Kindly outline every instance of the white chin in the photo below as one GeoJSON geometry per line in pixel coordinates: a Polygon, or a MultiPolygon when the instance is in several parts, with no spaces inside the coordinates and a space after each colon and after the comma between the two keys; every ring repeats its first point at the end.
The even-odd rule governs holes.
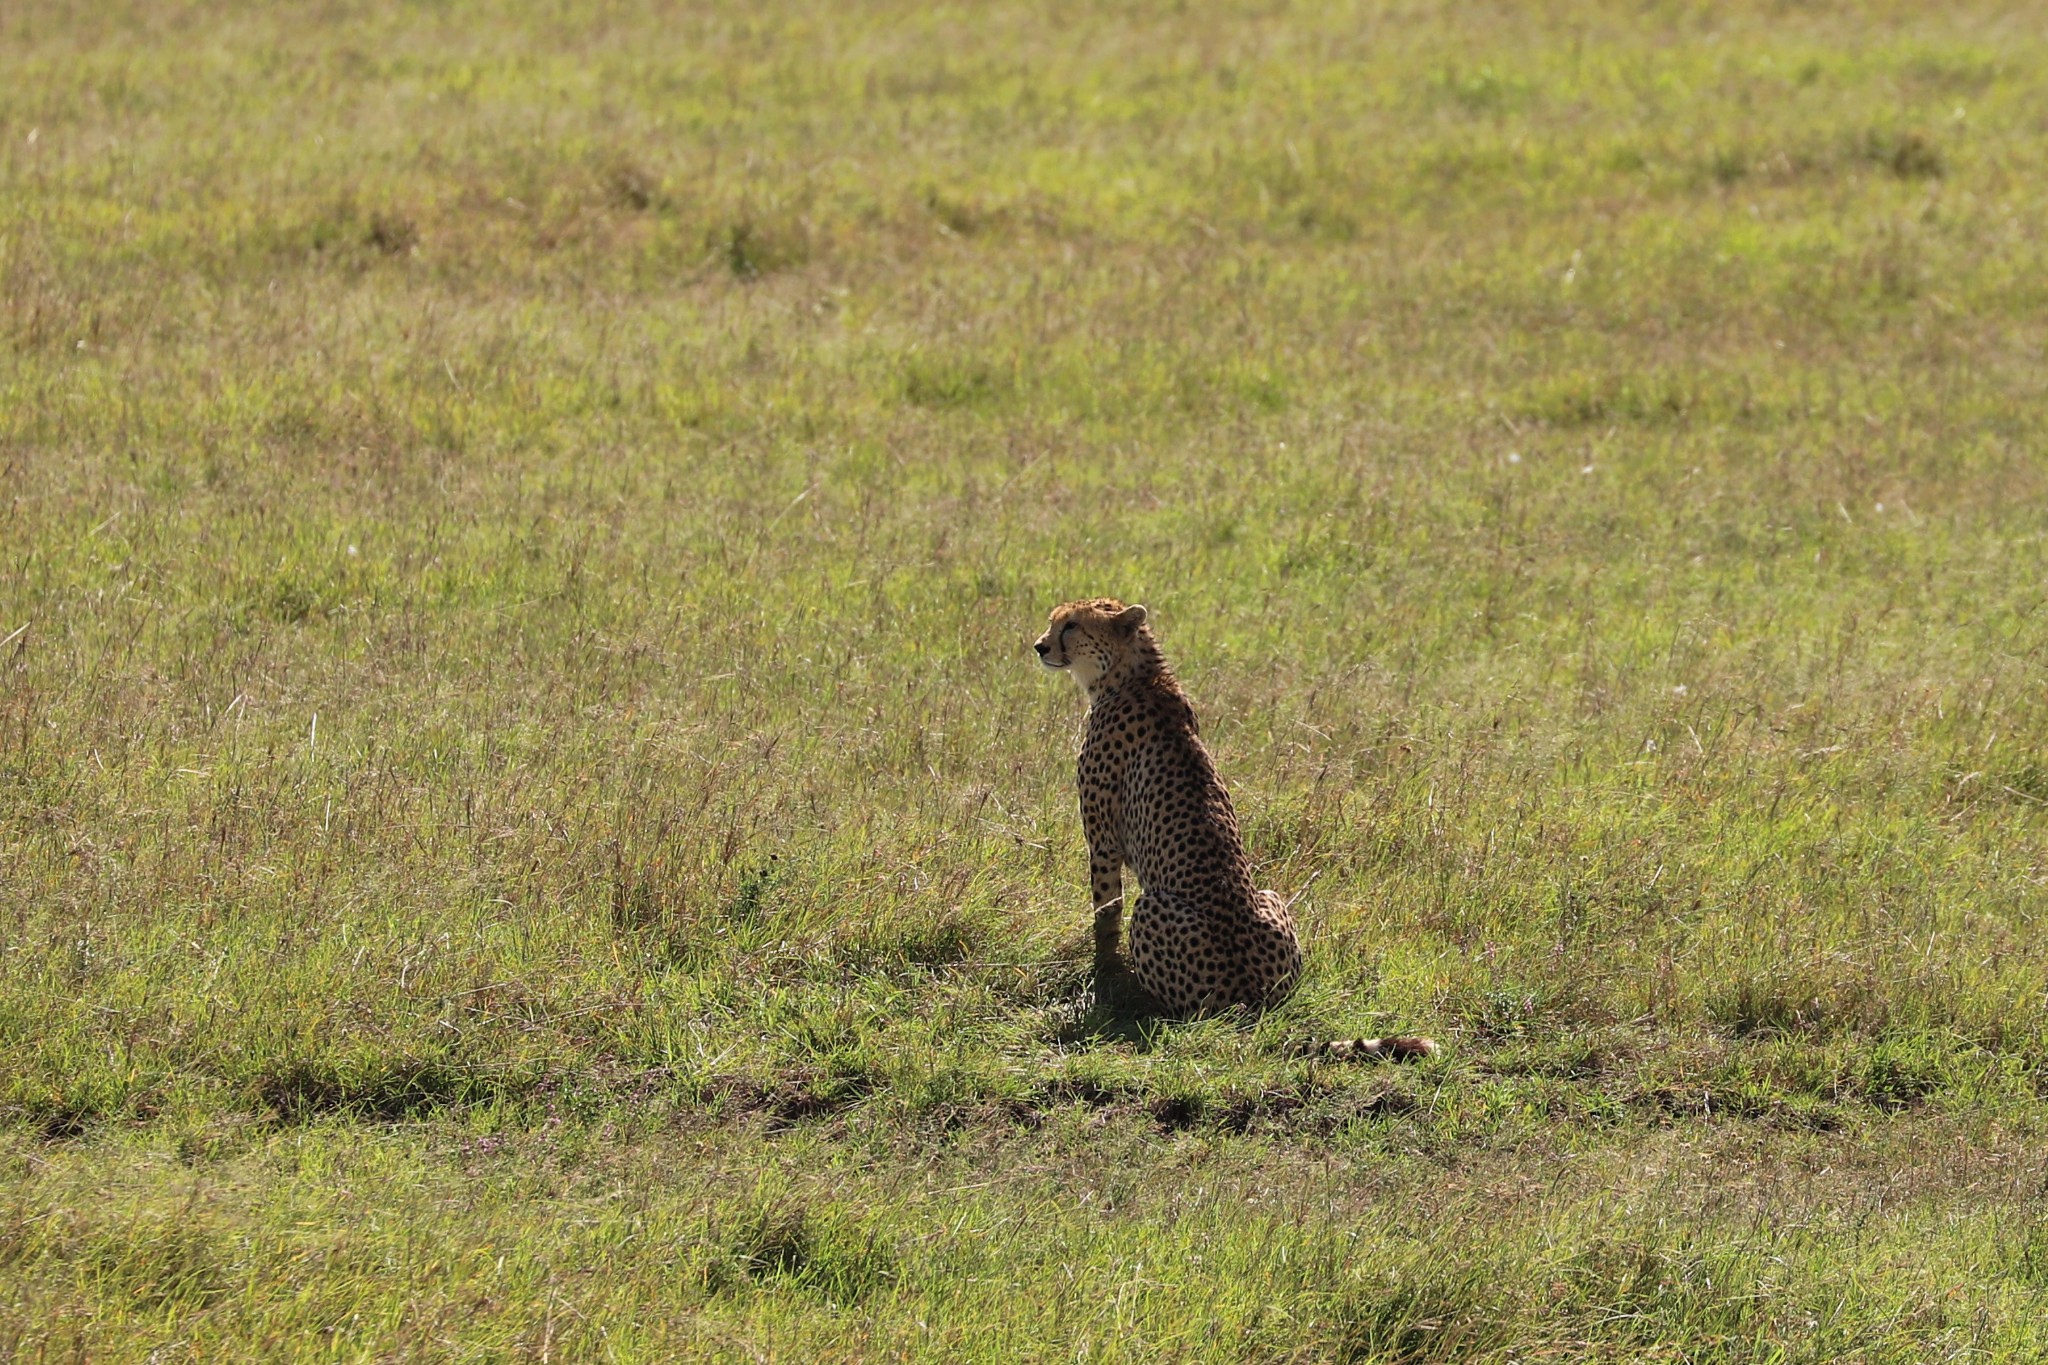
{"type": "Polygon", "coordinates": [[[1049,669],[1062,670],[1071,666],[1067,663],[1056,662],[1049,659],[1041,659],[1042,665],[1049,669]]]}

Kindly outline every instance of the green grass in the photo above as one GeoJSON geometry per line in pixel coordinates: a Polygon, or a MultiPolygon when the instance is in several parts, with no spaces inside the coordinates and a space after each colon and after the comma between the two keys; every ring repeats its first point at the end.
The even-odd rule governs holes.
{"type": "Polygon", "coordinates": [[[2048,866],[2048,12],[2037,6],[1591,4],[583,7],[28,3],[0,12],[0,1359],[805,1359],[1897,1362],[2048,1357],[2048,948],[2041,923],[2048,866]],[[1051,604],[1099,592],[1147,602],[1233,788],[1262,882],[1298,899],[1311,965],[1296,997],[1262,1018],[1163,1023],[1097,1006],[1071,764],[1080,700],[1027,650],[1051,604]],[[1437,1036],[1443,1058],[1400,1070],[1316,1062],[1316,1039],[1400,1029],[1437,1036]]]}

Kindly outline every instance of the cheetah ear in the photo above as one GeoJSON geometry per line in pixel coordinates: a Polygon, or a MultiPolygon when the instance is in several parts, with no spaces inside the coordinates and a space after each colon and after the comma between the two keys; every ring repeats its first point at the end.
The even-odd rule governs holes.
{"type": "Polygon", "coordinates": [[[1146,606],[1135,604],[1127,607],[1114,618],[1114,623],[1119,629],[1129,632],[1133,632],[1147,621],[1148,615],[1146,606]]]}

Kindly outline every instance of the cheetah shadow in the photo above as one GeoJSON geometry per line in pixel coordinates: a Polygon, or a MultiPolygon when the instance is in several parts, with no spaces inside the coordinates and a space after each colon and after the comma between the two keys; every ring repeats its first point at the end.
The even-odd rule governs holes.
{"type": "Polygon", "coordinates": [[[1257,1022],[1257,1011],[1238,1008],[1197,1016],[1187,1016],[1164,1010],[1127,972],[1104,975],[1091,973],[1078,982],[1050,1039],[1063,1047],[1125,1046],[1141,1054],[1156,1050],[1179,1027],[1200,1018],[1212,1022],[1218,1019],[1233,1020],[1238,1027],[1248,1030],[1257,1022]]]}
{"type": "Polygon", "coordinates": [[[1052,1036],[1063,1048],[1121,1044],[1146,1053],[1163,1040],[1173,1022],[1128,973],[1101,974],[1091,973],[1081,981],[1061,1012],[1065,1017],[1052,1036]]]}

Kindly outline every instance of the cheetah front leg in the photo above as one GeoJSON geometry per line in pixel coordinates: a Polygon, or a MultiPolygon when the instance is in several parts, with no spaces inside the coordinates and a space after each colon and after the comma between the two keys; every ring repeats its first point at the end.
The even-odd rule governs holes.
{"type": "Polygon", "coordinates": [[[1095,969],[1098,975],[1120,974],[1125,968],[1119,952],[1123,911],[1122,890],[1122,862],[1120,854],[1097,846],[1091,846],[1090,854],[1091,884],[1094,912],[1095,969]]]}

